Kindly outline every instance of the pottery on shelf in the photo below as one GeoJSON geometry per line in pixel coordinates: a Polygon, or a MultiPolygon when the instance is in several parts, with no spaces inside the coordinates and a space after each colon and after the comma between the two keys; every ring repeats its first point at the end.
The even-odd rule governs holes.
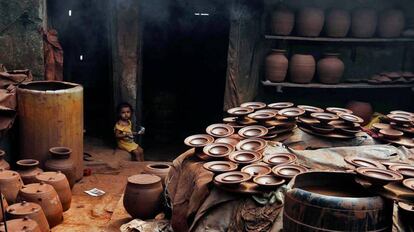
{"type": "Polygon", "coordinates": [[[160,163],[152,163],[154,164],[149,164],[145,166],[144,171],[145,174],[151,174],[159,176],[163,185],[165,184],[165,180],[171,168],[171,166],[170,164],[160,163]]]}
{"type": "Polygon", "coordinates": [[[63,211],[65,211],[69,209],[71,204],[72,195],[69,183],[65,175],[60,172],[45,172],[38,174],[36,177],[37,182],[42,182],[51,185],[56,191],[62,204],[63,211]]]}
{"type": "Polygon", "coordinates": [[[335,84],[339,83],[343,75],[345,68],[345,66],[343,62],[338,58],[339,54],[335,53],[325,53],[325,57],[318,61],[317,65],[317,69],[319,80],[321,83],[326,84],[335,84]]]}
{"type": "Polygon", "coordinates": [[[23,185],[23,181],[22,181],[20,176],[17,172],[9,170],[0,170],[0,190],[1,192],[4,196],[9,204],[13,204],[16,200],[19,191],[22,187],[23,185]]]}
{"type": "Polygon", "coordinates": [[[302,9],[298,12],[296,23],[297,27],[296,27],[298,35],[302,36],[311,37],[315,37],[319,36],[323,28],[325,18],[324,11],[321,9],[313,7],[307,7],[302,9]]]}
{"type": "Polygon", "coordinates": [[[289,69],[290,79],[291,82],[304,84],[309,83],[311,82],[314,76],[316,68],[316,63],[314,58],[312,55],[300,54],[296,54],[291,57],[289,65],[289,69]]]}
{"type": "Polygon", "coordinates": [[[6,213],[7,211],[7,217],[10,219],[22,219],[26,217],[38,223],[41,232],[49,232],[50,230],[48,222],[46,217],[40,205],[32,202],[28,202],[24,201],[23,202],[14,204],[8,207],[7,208],[6,213]]]}
{"type": "Polygon", "coordinates": [[[59,171],[63,173],[67,178],[72,189],[76,181],[76,168],[74,163],[70,158],[72,151],[70,148],[64,147],[53,147],[48,150],[51,156],[46,162],[45,161],[44,167],[46,171],[55,171],[55,172],[59,171]]]}
{"type": "Polygon", "coordinates": [[[279,6],[277,9],[272,12],[271,17],[271,33],[275,35],[290,35],[293,29],[295,22],[295,16],[294,12],[283,6],[279,6]]]}
{"type": "Polygon", "coordinates": [[[287,73],[289,61],[285,55],[286,51],[287,50],[273,49],[271,54],[269,54],[266,58],[265,62],[266,70],[266,79],[272,82],[282,82],[285,80],[287,73]]]}
{"type": "Polygon", "coordinates": [[[4,159],[6,154],[4,150],[0,150],[0,169],[7,170],[11,169],[10,168],[10,166],[8,162],[4,159]]]}
{"type": "Polygon", "coordinates": [[[403,11],[395,9],[389,9],[380,13],[378,17],[378,35],[381,37],[390,38],[395,37],[399,37],[405,27],[405,17],[403,11]]]}
{"type": "Polygon", "coordinates": [[[330,9],[326,15],[325,25],[326,31],[327,36],[332,37],[346,37],[350,28],[351,22],[351,17],[349,12],[345,10],[341,9],[330,9]]]}
{"type": "Polygon", "coordinates": [[[368,38],[373,37],[376,31],[377,25],[377,14],[375,10],[370,8],[359,8],[354,10],[353,10],[352,14],[351,33],[353,37],[364,38],[368,38]]]}
{"type": "Polygon", "coordinates": [[[26,159],[22,160],[16,161],[17,171],[20,175],[22,180],[25,185],[29,184],[37,182],[36,181],[36,175],[43,172],[43,170],[38,167],[39,165],[39,161],[32,159],[26,159]]]}

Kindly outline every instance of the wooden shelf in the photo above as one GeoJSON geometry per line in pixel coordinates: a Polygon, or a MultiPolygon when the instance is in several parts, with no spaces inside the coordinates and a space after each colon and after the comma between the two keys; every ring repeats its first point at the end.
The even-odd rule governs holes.
{"type": "Polygon", "coordinates": [[[341,42],[358,43],[362,42],[369,43],[379,43],[377,42],[383,43],[398,42],[405,43],[410,42],[414,42],[414,38],[405,38],[401,37],[395,38],[350,38],[346,37],[342,38],[320,37],[311,37],[289,36],[267,35],[265,35],[266,40],[267,39],[280,40],[301,41],[325,42],[341,42]]]}
{"type": "Polygon", "coordinates": [[[326,89],[374,89],[395,88],[414,88],[414,84],[379,84],[357,83],[341,83],[332,85],[326,84],[317,83],[301,84],[285,82],[278,83],[274,83],[266,80],[267,81],[262,81],[263,86],[269,86],[281,88],[287,87],[288,88],[305,88],[326,89]]]}

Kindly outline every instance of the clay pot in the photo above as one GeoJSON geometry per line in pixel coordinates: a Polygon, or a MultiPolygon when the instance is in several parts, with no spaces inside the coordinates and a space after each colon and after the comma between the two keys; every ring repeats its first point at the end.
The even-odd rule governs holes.
{"type": "MultiPolygon", "coordinates": [[[[35,221],[28,218],[24,218],[20,219],[9,220],[5,223],[7,223],[7,231],[12,232],[42,232],[39,226],[35,221]]],[[[0,232],[6,232],[6,230],[3,223],[0,223],[0,232]]]]}
{"type": "Polygon", "coordinates": [[[388,38],[393,37],[399,37],[405,27],[405,19],[403,11],[395,9],[390,9],[383,12],[379,15],[378,22],[378,33],[380,37],[384,37],[388,38]]]}
{"type": "Polygon", "coordinates": [[[326,84],[336,84],[340,82],[340,80],[343,75],[345,67],[343,62],[338,58],[339,54],[333,53],[326,53],[324,58],[318,61],[317,66],[318,73],[319,79],[320,82],[326,84]]]}
{"type": "Polygon", "coordinates": [[[295,21],[295,17],[294,12],[285,7],[281,6],[276,9],[271,15],[271,33],[275,35],[290,35],[293,29],[295,21]]]}
{"type": "Polygon", "coordinates": [[[171,168],[171,165],[162,163],[153,163],[155,164],[150,164],[146,165],[144,169],[144,173],[148,174],[152,174],[160,177],[163,185],[165,184],[165,180],[171,168]]]}
{"type": "Polygon", "coordinates": [[[66,177],[63,173],[59,172],[44,172],[39,174],[36,177],[37,182],[42,182],[50,185],[53,186],[57,193],[62,204],[63,211],[67,211],[70,207],[72,196],[70,186],[68,181],[66,177]]]}
{"type": "Polygon", "coordinates": [[[36,180],[35,176],[43,171],[42,169],[38,168],[39,164],[39,161],[32,159],[23,159],[25,160],[20,160],[16,162],[17,168],[18,170],[16,171],[20,174],[22,181],[23,179],[23,183],[27,185],[28,184],[34,183],[37,181],[36,180]]]}
{"type": "Polygon", "coordinates": [[[22,201],[24,202],[14,204],[10,206],[6,209],[8,219],[21,219],[26,217],[34,221],[38,224],[41,231],[44,232],[49,232],[50,230],[48,222],[44,213],[40,205],[36,204],[37,203],[22,201]]]}
{"type": "Polygon", "coordinates": [[[345,10],[339,9],[332,9],[327,13],[325,23],[326,32],[327,36],[332,37],[345,37],[348,33],[351,23],[351,17],[349,12],[345,10]]]}
{"type": "Polygon", "coordinates": [[[367,125],[371,120],[372,116],[374,112],[373,108],[371,104],[367,102],[356,101],[352,101],[347,104],[346,108],[352,110],[354,114],[362,118],[365,121],[361,124],[363,125],[367,125]]]}
{"type": "Polygon", "coordinates": [[[71,152],[73,151],[69,148],[65,147],[53,147],[49,149],[49,153],[51,154],[50,160],[49,158],[45,163],[45,170],[50,171],[56,171],[54,172],[60,171],[64,174],[65,174],[69,182],[71,188],[73,187],[76,181],[76,172],[75,174],[76,169],[74,163],[70,158],[71,152]]]}
{"type": "MultiPolygon", "coordinates": [[[[5,209],[9,206],[8,205],[7,201],[3,194],[1,194],[1,198],[3,206],[3,209],[5,209]]],[[[5,210],[1,213],[0,214],[0,221],[3,221],[4,218],[3,217],[4,213],[5,215],[5,210]]]]}
{"type": "Polygon", "coordinates": [[[315,59],[314,59],[312,55],[296,54],[291,57],[289,65],[290,71],[289,70],[290,76],[291,83],[292,82],[297,83],[310,83],[315,73],[316,65],[315,59]]]}
{"type": "Polygon", "coordinates": [[[4,159],[5,155],[6,155],[5,151],[1,150],[0,151],[0,169],[7,170],[11,169],[10,168],[10,167],[9,163],[5,160],[4,159]]]}
{"type": "Polygon", "coordinates": [[[318,8],[310,7],[309,7],[301,9],[298,14],[296,23],[297,27],[297,31],[298,35],[303,36],[311,37],[315,37],[319,36],[323,28],[325,18],[323,10],[318,8]]]}
{"type": "Polygon", "coordinates": [[[19,191],[22,187],[23,183],[20,176],[17,172],[8,170],[0,170],[0,190],[6,199],[9,204],[11,204],[15,202],[19,191]]]}
{"type": "Polygon", "coordinates": [[[163,189],[161,182],[161,178],[155,175],[145,174],[141,174],[128,177],[128,182],[125,191],[124,195],[123,204],[127,212],[134,218],[145,219],[149,219],[154,217],[158,212],[160,205],[161,196],[163,189]]]}
{"type": "Polygon", "coordinates": [[[358,8],[360,9],[355,9],[352,13],[352,17],[351,30],[352,36],[362,38],[367,38],[372,37],[375,33],[377,25],[377,14],[375,10],[374,9],[364,8],[358,8]]]}
{"type": "Polygon", "coordinates": [[[285,79],[287,73],[288,67],[288,60],[285,55],[286,51],[284,50],[273,49],[271,54],[269,54],[266,58],[265,64],[266,66],[266,79],[272,82],[283,82],[285,79]]]}
{"type": "Polygon", "coordinates": [[[50,227],[52,228],[59,224],[63,221],[63,214],[62,205],[60,201],[59,197],[53,186],[43,183],[35,183],[33,184],[25,185],[19,192],[18,198],[22,201],[33,202],[39,204],[42,208],[44,212],[50,227]]]}

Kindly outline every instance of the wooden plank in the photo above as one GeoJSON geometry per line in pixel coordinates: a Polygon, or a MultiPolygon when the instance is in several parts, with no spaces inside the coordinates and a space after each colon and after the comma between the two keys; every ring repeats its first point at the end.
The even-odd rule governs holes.
{"type": "Polygon", "coordinates": [[[326,84],[317,83],[301,84],[284,82],[278,83],[274,83],[267,80],[261,82],[265,86],[281,87],[298,88],[310,88],[331,89],[356,89],[354,88],[363,89],[373,89],[394,88],[414,88],[414,84],[379,84],[357,83],[343,83],[330,85],[326,84]]]}
{"type": "Polygon", "coordinates": [[[353,43],[358,42],[374,43],[379,42],[383,43],[392,42],[414,42],[414,38],[400,38],[402,37],[394,38],[350,38],[346,37],[342,38],[318,37],[311,37],[289,36],[267,35],[265,35],[266,40],[267,39],[282,40],[303,41],[324,42],[349,42],[353,43]]]}

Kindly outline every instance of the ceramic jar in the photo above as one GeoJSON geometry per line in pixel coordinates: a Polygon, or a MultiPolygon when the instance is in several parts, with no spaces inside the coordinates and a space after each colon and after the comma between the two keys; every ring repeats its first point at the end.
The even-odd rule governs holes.
{"type": "Polygon", "coordinates": [[[70,206],[72,197],[71,190],[69,183],[66,177],[63,173],[59,172],[44,172],[39,174],[36,177],[37,182],[41,182],[52,185],[53,186],[57,193],[62,204],[63,211],[69,210],[70,206]]]}
{"type": "Polygon", "coordinates": [[[298,14],[296,23],[297,27],[297,31],[298,35],[302,36],[311,37],[315,37],[319,36],[323,28],[325,19],[324,12],[322,9],[312,7],[308,7],[300,10],[298,14]]]}
{"type": "Polygon", "coordinates": [[[364,126],[368,124],[370,122],[374,112],[372,105],[368,102],[354,101],[352,101],[347,104],[346,108],[354,112],[352,113],[364,119],[364,122],[360,125],[364,126]]]}
{"type": "Polygon", "coordinates": [[[5,151],[1,150],[0,151],[0,169],[7,170],[11,169],[10,168],[10,167],[9,163],[5,160],[4,159],[5,155],[6,155],[5,151]]]}
{"type": "Polygon", "coordinates": [[[36,183],[32,184],[26,185],[25,184],[19,192],[18,198],[22,201],[33,202],[39,204],[44,212],[50,227],[52,228],[59,224],[63,221],[63,212],[61,203],[58,195],[54,188],[51,185],[43,183],[36,183]]]}
{"type": "Polygon", "coordinates": [[[276,10],[272,12],[271,17],[271,33],[275,35],[290,35],[293,29],[295,22],[295,16],[294,12],[293,12],[286,7],[282,6],[279,6],[276,10]]]}
{"type": "Polygon", "coordinates": [[[17,172],[9,170],[0,170],[0,190],[6,199],[9,204],[13,204],[16,200],[19,190],[23,187],[23,183],[20,176],[17,172]]]}
{"type": "Polygon", "coordinates": [[[72,152],[70,148],[64,147],[53,147],[51,148],[50,148],[49,152],[51,156],[45,163],[45,170],[50,171],[56,171],[54,172],[60,171],[64,174],[65,174],[69,182],[71,188],[72,188],[76,181],[76,169],[74,163],[70,158],[71,152],[72,152]]]}
{"type": "MultiPolygon", "coordinates": [[[[12,232],[42,232],[38,224],[34,221],[28,218],[24,218],[20,219],[9,220],[5,223],[7,223],[7,231],[12,232]]],[[[3,222],[1,223],[0,224],[0,232],[6,232],[3,222]]]]}
{"type": "Polygon", "coordinates": [[[316,64],[315,60],[312,55],[300,54],[296,54],[292,56],[290,60],[289,67],[290,81],[296,83],[302,83],[300,84],[310,83],[313,78],[314,74],[315,74],[316,64]]]}
{"type": "Polygon", "coordinates": [[[272,82],[282,82],[285,80],[288,68],[288,60],[285,55],[286,51],[286,50],[273,49],[271,54],[269,54],[266,58],[265,62],[266,74],[266,79],[272,82]]]}
{"type": "MultiPolygon", "coordinates": [[[[7,201],[3,194],[1,194],[1,198],[3,206],[3,209],[6,209],[7,209],[8,205],[7,201]]],[[[3,217],[4,213],[5,215],[5,210],[3,212],[3,213],[0,214],[0,221],[3,221],[4,218],[3,217]]]]}
{"type": "Polygon", "coordinates": [[[150,164],[146,165],[144,169],[144,173],[148,174],[152,174],[160,177],[161,179],[162,184],[165,185],[165,180],[171,168],[171,165],[162,163],[153,163],[155,164],[150,164]]]}
{"type": "Polygon", "coordinates": [[[399,37],[405,27],[405,17],[403,11],[395,9],[384,10],[379,16],[378,21],[378,33],[380,37],[390,38],[393,37],[399,37]]]}
{"type": "Polygon", "coordinates": [[[123,204],[127,212],[134,218],[144,219],[142,220],[153,218],[157,214],[160,207],[161,196],[163,189],[161,182],[161,178],[155,175],[145,174],[141,174],[128,177],[128,182],[125,191],[124,195],[123,204]]]}
{"type": "Polygon", "coordinates": [[[375,33],[377,26],[377,14],[375,10],[374,9],[366,8],[358,8],[353,11],[352,14],[351,32],[353,37],[366,38],[373,37],[375,33]]]}
{"type": "Polygon", "coordinates": [[[35,176],[43,171],[42,169],[38,168],[39,164],[39,161],[32,159],[23,159],[25,160],[20,160],[16,162],[17,168],[17,172],[19,173],[24,184],[29,184],[37,182],[35,176]]]}
{"type": "Polygon", "coordinates": [[[326,84],[335,84],[339,83],[343,75],[345,67],[344,63],[338,58],[339,54],[335,53],[326,53],[324,58],[318,61],[317,66],[318,75],[319,79],[320,82],[326,84]]]}
{"type": "Polygon", "coordinates": [[[345,10],[341,9],[332,9],[327,13],[326,17],[325,24],[326,35],[330,37],[345,37],[348,33],[351,23],[351,17],[349,12],[345,10]]]}
{"type": "Polygon", "coordinates": [[[10,219],[21,219],[26,217],[38,223],[41,232],[49,232],[50,230],[48,222],[44,213],[40,205],[32,202],[28,202],[24,201],[23,202],[14,204],[8,207],[7,208],[6,213],[7,211],[7,217],[10,219]]]}

